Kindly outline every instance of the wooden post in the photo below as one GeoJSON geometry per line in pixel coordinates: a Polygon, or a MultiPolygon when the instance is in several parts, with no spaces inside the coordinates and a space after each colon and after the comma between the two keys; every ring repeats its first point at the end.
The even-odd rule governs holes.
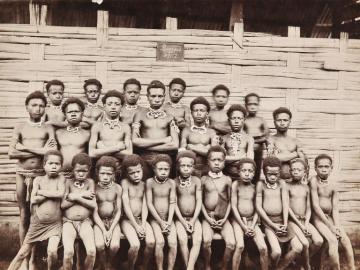
{"type": "Polygon", "coordinates": [[[231,14],[230,16],[229,25],[229,29],[230,31],[234,31],[235,25],[235,23],[242,23],[243,21],[244,16],[243,15],[243,10],[244,0],[232,0],[231,14]]]}
{"type": "Polygon", "coordinates": [[[96,34],[97,40],[97,45],[100,47],[105,45],[108,39],[109,18],[109,14],[108,11],[100,10],[98,10],[97,13],[97,36],[96,34]]]}
{"type": "Polygon", "coordinates": [[[42,25],[46,25],[46,21],[48,8],[47,5],[41,5],[40,21],[40,23],[38,24],[42,25]]]}
{"type": "Polygon", "coordinates": [[[166,17],[166,29],[169,30],[177,30],[177,18],[171,17],[166,17]]]}
{"type": "Polygon", "coordinates": [[[243,40],[244,30],[244,26],[243,22],[239,22],[234,24],[234,31],[233,40],[235,44],[233,45],[233,49],[243,48],[243,40]]]}
{"type": "Polygon", "coordinates": [[[33,25],[38,25],[39,23],[39,6],[38,4],[34,4],[31,0],[29,3],[29,12],[30,24],[33,25]]]}

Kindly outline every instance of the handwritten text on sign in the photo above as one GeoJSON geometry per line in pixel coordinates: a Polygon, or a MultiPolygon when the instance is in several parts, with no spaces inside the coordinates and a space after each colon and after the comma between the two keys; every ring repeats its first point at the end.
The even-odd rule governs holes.
{"type": "Polygon", "coordinates": [[[180,43],[159,42],[158,42],[157,45],[157,61],[183,61],[184,59],[184,44],[180,43]]]}

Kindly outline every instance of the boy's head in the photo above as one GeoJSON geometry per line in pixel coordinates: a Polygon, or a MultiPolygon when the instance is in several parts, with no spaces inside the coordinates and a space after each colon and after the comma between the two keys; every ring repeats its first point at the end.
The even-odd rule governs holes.
{"type": "Polygon", "coordinates": [[[61,169],[63,161],[63,157],[60,151],[56,150],[50,150],[46,152],[43,159],[43,167],[46,174],[50,177],[54,177],[58,175],[61,169]]]}
{"type": "Polygon", "coordinates": [[[226,103],[227,104],[230,93],[230,92],[229,88],[224,85],[220,84],[219,84],[212,89],[212,93],[213,99],[215,103],[216,107],[221,108],[225,107],[226,103]]]}
{"type": "Polygon", "coordinates": [[[331,157],[329,155],[325,154],[319,154],[315,159],[315,170],[318,176],[319,177],[324,180],[326,180],[329,176],[332,170],[333,166],[333,161],[331,157]]]}
{"type": "Polygon", "coordinates": [[[277,131],[283,132],[287,131],[289,127],[291,122],[292,114],[290,110],[288,108],[284,107],[280,107],[273,111],[273,116],[275,128],[277,129],[277,131]]]}
{"type": "Polygon", "coordinates": [[[209,102],[203,97],[201,96],[192,100],[192,101],[190,104],[190,108],[191,112],[194,122],[199,124],[204,123],[208,116],[210,110],[210,106],[209,102]]]}
{"type": "Polygon", "coordinates": [[[102,85],[99,80],[95,79],[87,79],[89,80],[85,80],[84,83],[83,87],[87,101],[94,104],[95,102],[96,104],[100,96],[102,88],[102,85]]]}
{"type": "Polygon", "coordinates": [[[245,118],[247,114],[246,109],[242,106],[238,104],[233,104],[235,105],[231,105],[227,112],[228,119],[230,127],[231,127],[232,131],[237,132],[241,131],[242,128],[244,124],[245,118]]]}
{"type": "Polygon", "coordinates": [[[104,111],[107,116],[114,119],[118,117],[120,113],[122,105],[123,105],[124,101],[122,94],[119,91],[115,90],[110,90],[103,96],[102,101],[104,105],[104,111]]]}
{"type": "Polygon", "coordinates": [[[140,96],[141,87],[141,83],[136,79],[134,78],[130,78],[125,81],[123,85],[124,95],[125,100],[126,104],[132,105],[136,105],[137,102],[140,96]]]}
{"type": "Polygon", "coordinates": [[[133,154],[124,157],[122,164],[123,174],[127,176],[129,180],[133,182],[134,183],[139,183],[143,178],[143,170],[142,161],[139,155],[133,154]]]}
{"type": "Polygon", "coordinates": [[[171,102],[176,103],[178,103],[184,95],[186,87],[186,84],[184,80],[180,78],[174,78],[169,84],[169,95],[171,102]]]}
{"type": "Polygon", "coordinates": [[[294,159],[290,162],[290,171],[293,181],[297,182],[302,180],[304,177],[306,173],[307,166],[306,162],[302,159],[298,158],[294,159]]]}
{"type": "Polygon", "coordinates": [[[63,100],[64,92],[65,87],[63,82],[59,80],[50,80],[46,85],[46,89],[48,97],[51,102],[54,106],[59,106],[63,100]]]}
{"type": "Polygon", "coordinates": [[[85,107],[84,103],[79,99],[74,97],[70,97],[63,103],[61,107],[62,111],[65,115],[66,119],[67,120],[69,124],[75,125],[79,124],[82,120],[83,110],[84,112],[85,107]]]}
{"type": "Polygon", "coordinates": [[[31,93],[26,97],[25,102],[26,109],[29,114],[30,118],[36,120],[40,120],[43,115],[44,115],[47,102],[45,95],[41,92],[39,91],[35,91],[31,93]]]}
{"type": "Polygon", "coordinates": [[[225,162],[226,152],[224,148],[218,145],[217,145],[209,148],[207,155],[207,159],[210,171],[217,173],[222,171],[225,165],[225,162]]]}
{"type": "Polygon", "coordinates": [[[117,166],[118,161],[114,157],[108,156],[102,156],[96,163],[96,172],[97,178],[99,182],[105,185],[107,185],[114,181],[115,181],[115,174],[117,166]]]}
{"type": "Polygon", "coordinates": [[[169,176],[172,164],[172,162],[170,156],[166,154],[159,154],[158,156],[157,154],[152,165],[154,172],[154,174],[157,178],[158,179],[162,181],[166,180],[169,176]]]}
{"type": "Polygon", "coordinates": [[[159,109],[163,105],[165,98],[165,85],[161,82],[157,80],[154,80],[148,85],[147,90],[147,96],[149,103],[150,107],[154,109],[159,109]]]}
{"type": "Polygon", "coordinates": [[[185,150],[178,153],[176,160],[177,164],[177,169],[181,177],[186,178],[190,177],[194,169],[195,164],[196,160],[196,155],[193,151],[189,150],[185,150]]]}
{"type": "Polygon", "coordinates": [[[245,105],[247,110],[250,115],[255,115],[259,109],[260,97],[258,94],[254,93],[250,93],[245,96],[245,105]]]}
{"type": "Polygon", "coordinates": [[[272,184],[277,182],[279,178],[281,169],[281,161],[276,157],[271,156],[264,159],[263,164],[263,171],[265,175],[267,181],[272,184]]]}
{"type": "Polygon", "coordinates": [[[241,180],[246,183],[250,183],[252,181],[255,174],[256,165],[254,161],[255,160],[253,160],[249,158],[241,158],[238,163],[239,175],[241,180]]]}
{"type": "Polygon", "coordinates": [[[87,178],[91,168],[91,160],[89,156],[85,153],[79,153],[73,157],[71,165],[72,165],[75,181],[85,181],[87,178]]]}

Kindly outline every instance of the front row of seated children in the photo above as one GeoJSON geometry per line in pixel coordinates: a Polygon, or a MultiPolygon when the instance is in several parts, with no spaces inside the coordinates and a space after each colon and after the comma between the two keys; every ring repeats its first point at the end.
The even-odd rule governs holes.
{"type": "Polygon", "coordinates": [[[54,269],[57,261],[57,251],[61,237],[64,248],[63,270],[72,270],[75,238],[81,238],[87,251],[83,269],[94,269],[95,257],[99,268],[109,268],[120,247],[120,230],[129,241],[128,260],[128,269],[134,269],[136,264],[140,247],[140,240],[145,240],[145,245],[142,269],[148,268],[148,261],[155,253],[156,269],[163,269],[165,242],[168,247],[166,269],[174,269],[178,245],[186,269],[194,269],[202,244],[204,257],[204,269],[210,269],[211,245],[215,233],[220,233],[225,242],[222,269],[228,269],[230,262],[233,270],[239,270],[245,239],[252,239],[257,246],[260,256],[260,266],[262,270],[268,269],[270,265],[275,269],[284,269],[299,256],[304,269],[310,270],[310,257],[321,248],[324,238],[327,242],[330,260],[330,269],[340,269],[339,263],[338,242],[344,247],[347,263],[350,269],[355,270],[351,242],[339,224],[337,194],[334,184],[328,181],[332,166],[332,159],[326,155],[319,155],[314,162],[317,175],[310,179],[310,188],[304,182],[306,164],[300,159],[295,159],[291,164],[292,182],[287,183],[279,178],[281,162],[275,157],[269,157],[264,160],[263,167],[266,181],[259,181],[255,187],[252,182],[255,172],[255,162],[251,159],[242,159],[239,163],[239,180],[233,181],[222,173],[226,154],[221,146],[212,146],[207,153],[209,173],[200,179],[192,174],[197,156],[190,150],[179,152],[176,165],[178,176],[174,179],[169,178],[172,162],[169,156],[162,154],[158,155],[153,165],[154,177],[143,181],[142,159],[136,155],[127,155],[122,164],[126,178],[121,180],[121,186],[114,181],[117,164],[113,157],[103,156],[96,163],[97,184],[88,177],[91,166],[91,159],[85,154],[78,154],[72,160],[74,179],[66,181],[61,174],[62,156],[58,150],[48,151],[44,157],[44,168],[46,175],[35,178],[31,198],[31,221],[29,229],[22,246],[8,269],[18,269],[25,258],[30,254],[32,246],[37,242],[48,239],[48,269],[54,269]],[[283,255],[282,243],[288,243],[288,248],[283,255]],[[192,245],[189,251],[188,236],[192,238],[192,245]],[[265,236],[269,245],[269,252],[265,240],[265,236]],[[121,219],[122,208],[125,214],[121,219]]]}

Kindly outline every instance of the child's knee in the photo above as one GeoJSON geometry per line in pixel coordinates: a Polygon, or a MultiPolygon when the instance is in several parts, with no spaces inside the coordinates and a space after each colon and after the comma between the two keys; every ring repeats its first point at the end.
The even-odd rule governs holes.
{"type": "Polygon", "coordinates": [[[259,246],[258,251],[259,249],[259,253],[261,257],[268,256],[268,250],[266,244],[264,245],[259,246]]]}
{"type": "Polygon", "coordinates": [[[323,245],[324,241],[323,238],[319,237],[315,239],[313,239],[313,245],[318,248],[319,248],[323,245]]]}
{"type": "Polygon", "coordinates": [[[236,249],[237,251],[242,253],[244,249],[244,244],[242,243],[236,243],[235,247],[235,251],[236,249]]]}
{"type": "Polygon", "coordinates": [[[236,249],[235,248],[235,241],[233,241],[229,240],[231,241],[226,241],[225,245],[227,249],[232,250],[236,249]]]}
{"type": "Polygon", "coordinates": [[[112,254],[116,254],[120,248],[120,243],[115,243],[110,246],[110,251],[112,254]]]}
{"type": "Polygon", "coordinates": [[[212,239],[204,238],[203,239],[203,247],[207,249],[207,248],[211,248],[212,243],[212,239]]]}
{"type": "Polygon", "coordinates": [[[155,241],[153,240],[147,240],[145,244],[147,249],[149,249],[153,250],[155,247],[155,241]]]}
{"type": "Polygon", "coordinates": [[[309,243],[308,239],[305,239],[305,240],[301,242],[303,250],[304,249],[309,249],[310,244],[309,243]]]}
{"type": "Polygon", "coordinates": [[[96,254],[96,249],[91,247],[92,248],[88,248],[86,251],[87,255],[87,257],[92,258],[94,258],[95,260],[96,254]]]}
{"type": "Polygon", "coordinates": [[[74,249],[64,249],[64,259],[68,259],[73,258],[74,254],[74,249]]]}
{"type": "Polygon", "coordinates": [[[162,240],[158,239],[157,241],[156,239],[155,246],[157,249],[163,249],[165,244],[164,240],[162,240]]]}
{"type": "Polygon", "coordinates": [[[96,250],[99,252],[101,252],[105,250],[105,248],[106,248],[104,243],[97,243],[96,246],[96,250]]]}
{"type": "Polygon", "coordinates": [[[273,249],[271,252],[271,258],[274,260],[278,260],[281,256],[281,249],[273,249]]]}
{"type": "Polygon", "coordinates": [[[177,243],[176,239],[169,239],[168,241],[168,245],[170,249],[176,249],[177,247],[177,243]]]}
{"type": "Polygon", "coordinates": [[[129,253],[133,254],[137,254],[140,248],[140,242],[136,242],[138,243],[132,243],[129,248],[129,253]]]}
{"type": "Polygon", "coordinates": [[[186,234],[185,237],[183,236],[178,237],[179,245],[183,246],[187,246],[188,242],[188,239],[186,234]]]}

